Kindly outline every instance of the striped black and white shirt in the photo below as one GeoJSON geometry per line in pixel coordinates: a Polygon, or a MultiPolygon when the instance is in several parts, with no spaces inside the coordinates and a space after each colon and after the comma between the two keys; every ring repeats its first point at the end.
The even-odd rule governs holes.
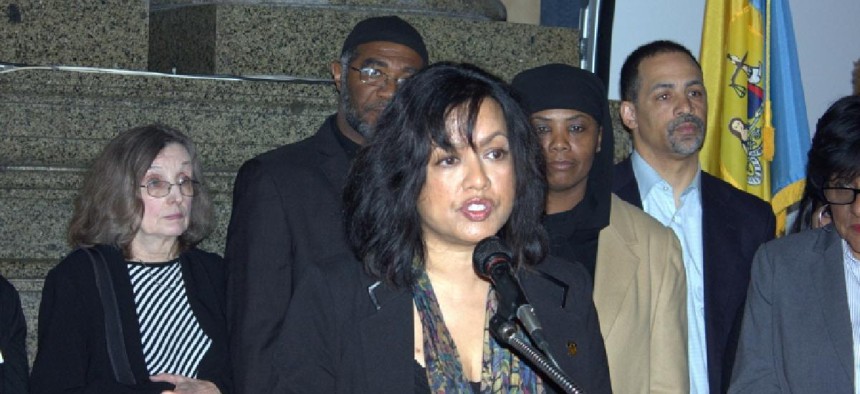
{"type": "Polygon", "coordinates": [[[203,331],[189,304],[185,285],[182,277],[181,262],[177,259],[167,263],[151,264],[127,262],[140,329],[145,363],[150,375],[169,373],[196,378],[199,364],[211,345],[211,340],[203,331]]]}

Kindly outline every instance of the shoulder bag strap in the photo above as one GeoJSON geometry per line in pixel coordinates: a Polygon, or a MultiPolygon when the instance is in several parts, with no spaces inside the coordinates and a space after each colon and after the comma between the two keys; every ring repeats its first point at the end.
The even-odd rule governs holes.
{"type": "Polygon", "coordinates": [[[101,252],[94,248],[92,249],[98,256],[98,260],[94,257],[89,248],[81,248],[89,257],[92,263],[95,275],[95,281],[103,307],[107,347],[108,354],[116,380],[122,384],[133,385],[137,383],[132,372],[124,340],[124,336],[115,292],[106,261],[101,252]]]}

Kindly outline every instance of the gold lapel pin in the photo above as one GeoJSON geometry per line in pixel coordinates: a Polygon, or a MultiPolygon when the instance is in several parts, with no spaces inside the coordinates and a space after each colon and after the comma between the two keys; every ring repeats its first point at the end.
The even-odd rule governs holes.
{"type": "Polygon", "coordinates": [[[567,344],[567,352],[569,356],[573,356],[577,354],[578,349],[576,343],[572,341],[568,341],[567,344]]]}

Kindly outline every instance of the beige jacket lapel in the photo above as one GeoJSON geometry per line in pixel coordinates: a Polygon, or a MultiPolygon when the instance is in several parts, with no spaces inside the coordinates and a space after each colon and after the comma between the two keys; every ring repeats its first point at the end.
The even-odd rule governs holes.
{"type": "Polygon", "coordinates": [[[638,239],[632,227],[618,225],[619,216],[625,214],[624,210],[617,207],[619,200],[613,195],[610,219],[610,225],[601,231],[597,257],[598,264],[595,273],[594,300],[598,313],[601,328],[604,338],[610,337],[627,298],[636,296],[636,286],[634,280],[641,262],[634,252],[638,239]],[[610,262],[610,264],[600,264],[610,262]]]}

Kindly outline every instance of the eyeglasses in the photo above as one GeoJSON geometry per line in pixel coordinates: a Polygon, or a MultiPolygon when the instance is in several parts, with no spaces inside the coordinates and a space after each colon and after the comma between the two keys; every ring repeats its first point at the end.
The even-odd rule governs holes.
{"type": "Polygon", "coordinates": [[[860,189],[841,187],[824,187],[823,190],[824,197],[827,203],[834,205],[845,205],[854,203],[858,194],[860,194],[860,189]]]}
{"type": "MultiPolygon", "coordinates": [[[[376,68],[370,67],[357,68],[350,66],[351,70],[359,72],[361,81],[362,83],[377,87],[383,87],[388,85],[388,84],[393,78],[389,75],[376,68]]],[[[395,81],[397,86],[402,85],[411,75],[398,78],[395,81]]]]}
{"type": "Polygon", "coordinates": [[[198,181],[189,178],[179,179],[178,183],[171,183],[167,181],[156,179],[150,180],[140,187],[146,189],[148,195],[155,198],[161,198],[168,195],[174,185],[178,186],[181,194],[187,197],[194,197],[196,192],[197,185],[199,185],[198,181]]]}

